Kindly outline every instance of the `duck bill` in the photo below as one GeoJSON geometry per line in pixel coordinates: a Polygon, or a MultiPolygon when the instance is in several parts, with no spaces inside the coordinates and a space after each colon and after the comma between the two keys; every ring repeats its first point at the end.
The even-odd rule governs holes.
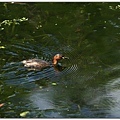
{"type": "Polygon", "coordinates": [[[63,56],[62,59],[69,59],[69,57],[67,57],[63,56]]]}

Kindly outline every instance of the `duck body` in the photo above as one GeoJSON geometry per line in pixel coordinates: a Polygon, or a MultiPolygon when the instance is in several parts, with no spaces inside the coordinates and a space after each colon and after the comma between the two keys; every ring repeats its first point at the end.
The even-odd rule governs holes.
{"type": "Polygon", "coordinates": [[[33,68],[38,69],[42,69],[48,67],[52,66],[51,65],[50,63],[44,60],[38,59],[29,59],[27,60],[23,60],[22,62],[24,65],[24,67],[31,68],[32,68],[35,69],[33,68]]]}
{"type": "Polygon", "coordinates": [[[58,65],[58,61],[62,59],[68,58],[69,57],[64,57],[64,56],[60,54],[57,54],[53,57],[52,62],[48,62],[44,60],[38,59],[33,59],[23,60],[22,62],[24,65],[24,67],[30,68],[35,70],[38,69],[40,70],[46,68],[46,67],[57,66],[58,65]]]}

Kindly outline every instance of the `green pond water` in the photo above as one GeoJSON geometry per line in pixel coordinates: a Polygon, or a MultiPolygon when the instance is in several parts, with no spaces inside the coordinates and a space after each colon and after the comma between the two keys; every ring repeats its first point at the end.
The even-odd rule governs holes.
{"type": "Polygon", "coordinates": [[[119,118],[120,116],[120,4],[116,2],[112,3],[99,2],[99,3],[80,2],[76,3],[72,2],[64,3],[51,3],[53,2],[45,3],[22,3],[0,3],[0,75],[0,118],[119,118]],[[21,61],[25,59],[36,58],[42,59],[47,61],[51,61],[53,56],[57,53],[61,53],[70,58],[60,61],[61,65],[66,67],[62,70],[58,70],[53,67],[46,68],[42,70],[29,70],[24,67],[21,61]]]}

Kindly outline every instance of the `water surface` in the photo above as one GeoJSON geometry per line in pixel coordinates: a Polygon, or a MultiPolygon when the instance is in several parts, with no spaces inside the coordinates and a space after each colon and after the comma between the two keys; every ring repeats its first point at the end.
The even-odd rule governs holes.
{"type": "Polygon", "coordinates": [[[120,118],[120,96],[119,98],[120,91],[119,87],[120,77],[119,73],[120,71],[120,44],[119,40],[120,36],[120,16],[119,18],[120,7],[119,3],[13,3],[15,4],[7,3],[1,3],[0,20],[1,24],[0,29],[1,33],[0,34],[0,71],[0,104],[5,103],[0,109],[0,118],[19,118],[23,117],[28,118],[120,118]],[[36,58],[42,59],[50,62],[52,58],[56,53],[61,53],[69,57],[69,60],[61,60],[60,63],[66,68],[61,71],[52,67],[39,71],[32,71],[27,69],[22,65],[21,61],[25,59],[36,58]],[[20,114],[25,112],[26,112],[25,117],[20,114]],[[10,20],[7,22],[4,20],[10,20]]]}

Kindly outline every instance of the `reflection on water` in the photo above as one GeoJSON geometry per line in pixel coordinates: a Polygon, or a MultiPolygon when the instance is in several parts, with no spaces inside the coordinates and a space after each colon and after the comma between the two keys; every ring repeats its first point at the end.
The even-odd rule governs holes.
{"type": "Polygon", "coordinates": [[[120,78],[116,78],[118,79],[113,79],[106,85],[107,93],[108,98],[112,101],[112,104],[110,104],[110,110],[108,111],[111,117],[118,117],[119,119],[120,115],[120,111],[119,113],[120,109],[120,95],[119,84],[120,78]]]}
{"type": "Polygon", "coordinates": [[[107,95],[111,96],[112,102],[113,100],[113,106],[112,104],[109,112],[109,113],[111,117],[118,117],[119,119],[120,115],[120,90],[114,90],[116,91],[112,91],[107,95]]]}
{"type": "Polygon", "coordinates": [[[28,96],[28,99],[32,102],[32,106],[33,108],[37,108],[39,110],[45,110],[46,112],[45,111],[44,116],[49,117],[55,118],[55,117],[59,118],[62,117],[59,112],[53,112],[55,111],[51,112],[52,109],[54,109],[52,110],[57,109],[57,107],[54,103],[53,98],[53,91],[54,93],[53,89],[48,87],[49,88],[41,89],[43,90],[39,90],[35,91],[37,90],[31,92],[28,96]],[[50,112],[48,112],[49,110],[50,112]]]}
{"type": "Polygon", "coordinates": [[[36,90],[31,92],[29,95],[28,99],[31,101],[32,101],[33,105],[33,107],[36,107],[41,110],[54,109],[55,107],[55,106],[52,102],[52,93],[51,92],[52,88],[50,91],[50,88],[44,88],[46,89],[41,89],[40,91],[40,88],[37,92],[36,90]]]}

